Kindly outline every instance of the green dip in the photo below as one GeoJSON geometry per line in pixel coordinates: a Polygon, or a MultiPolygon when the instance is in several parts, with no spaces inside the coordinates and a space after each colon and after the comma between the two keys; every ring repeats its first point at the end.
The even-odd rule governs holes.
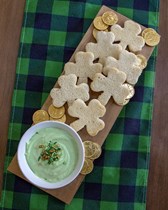
{"type": "MultiPolygon", "coordinates": [[[[55,128],[44,128],[35,133],[29,141],[26,146],[26,152],[25,154],[27,162],[32,171],[39,177],[49,182],[54,183],[64,179],[70,175],[75,168],[78,158],[77,148],[77,144],[71,135],[65,131],[61,129],[55,128]],[[58,155],[59,156],[55,159],[49,162],[49,160],[41,157],[44,152],[44,149],[46,149],[45,151],[49,151],[46,148],[49,148],[46,146],[51,144],[54,145],[55,142],[59,149],[58,155]]],[[[51,152],[50,158],[53,150],[50,150],[51,152]]]]}

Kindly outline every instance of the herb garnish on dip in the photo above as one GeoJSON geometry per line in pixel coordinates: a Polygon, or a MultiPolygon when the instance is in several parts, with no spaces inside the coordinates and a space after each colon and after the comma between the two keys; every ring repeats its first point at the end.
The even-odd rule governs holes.
{"type": "Polygon", "coordinates": [[[32,137],[28,142],[26,148],[26,154],[25,154],[27,162],[32,171],[39,177],[49,182],[53,183],[62,180],[70,175],[74,169],[77,163],[78,157],[79,156],[76,142],[70,134],[62,129],[56,128],[44,128],[35,133],[32,137]]]}
{"type": "Polygon", "coordinates": [[[54,162],[54,161],[58,161],[60,158],[60,157],[62,154],[60,146],[56,143],[58,142],[51,143],[53,142],[50,141],[47,146],[43,145],[44,144],[40,145],[39,144],[39,148],[42,148],[42,151],[38,159],[39,162],[40,160],[40,159],[44,161],[46,161],[47,159],[48,163],[49,164],[50,164],[54,162]]]}

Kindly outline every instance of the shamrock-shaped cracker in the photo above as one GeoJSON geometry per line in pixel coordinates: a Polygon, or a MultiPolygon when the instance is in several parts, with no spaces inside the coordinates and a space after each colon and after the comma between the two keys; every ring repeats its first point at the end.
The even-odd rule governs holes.
{"type": "Polygon", "coordinates": [[[108,74],[107,77],[100,73],[97,73],[94,78],[92,83],[91,84],[91,89],[96,92],[100,92],[103,91],[103,92],[98,98],[98,100],[102,103],[100,104],[106,105],[111,97],[112,95],[114,100],[117,104],[123,104],[128,96],[130,92],[128,87],[122,84],[125,82],[126,78],[126,74],[123,72],[115,68],[105,67],[105,71],[109,73],[108,74]]]}
{"type": "Polygon", "coordinates": [[[90,100],[89,99],[89,87],[87,84],[83,83],[79,85],[76,85],[77,79],[76,75],[74,74],[71,74],[67,75],[63,75],[59,77],[58,82],[60,88],[53,88],[50,93],[50,95],[53,100],[53,105],[57,107],[59,107],[63,106],[66,102],[71,103],[78,98],[83,100],[84,101],[90,100]]]}
{"type": "Polygon", "coordinates": [[[120,41],[120,45],[121,45],[123,49],[126,49],[127,45],[128,46],[130,51],[135,52],[142,50],[142,49],[145,44],[145,42],[142,36],[137,36],[141,33],[141,29],[140,25],[130,20],[126,20],[124,24],[124,28],[123,29],[120,25],[116,24],[111,27],[111,31],[114,33],[115,37],[115,41],[120,41]]]}
{"type": "Polygon", "coordinates": [[[85,103],[85,102],[80,99],[78,99],[73,102],[73,104],[68,108],[68,112],[70,116],[80,118],[69,125],[74,128],[77,131],[81,130],[85,125],[86,127],[86,129],[89,134],[89,135],[93,136],[97,135],[98,132],[104,128],[105,124],[103,120],[102,120],[98,118],[103,117],[106,111],[106,109],[97,99],[93,99],[89,102],[88,107],[85,103]]]}
{"type": "MultiPolygon", "coordinates": [[[[121,71],[125,73],[127,77],[126,80],[128,83],[132,84],[136,84],[137,81],[142,72],[142,70],[139,65],[139,61],[136,55],[125,50],[123,50],[119,56],[119,58],[118,60],[112,57],[108,57],[105,62],[105,66],[112,67],[114,67],[121,71]]],[[[108,74],[107,73],[104,68],[103,72],[104,74],[108,74]]]]}
{"type": "Polygon", "coordinates": [[[79,52],[75,54],[75,59],[76,63],[74,63],[70,62],[66,63],[64,68],[65,74],[75,74],[78,78],[78,84],[83,83],[88,83],[88,79],[89,77],[92,81],[93,80],[93,76],[97,73],[101,73],[102,71],[102,65],[99,63],[94,64],[93,61],[94,61],[94,57],[93,53],[89,52],[79,52]]]}
{"type": "Polygon", "coordinates": [[[122,50],[122,49],[121,45],[117,44],[113,44],[115,37],[113,33],[111,32],[107,32],[101,31],[97,33],[97,43],[88,43],[86,46],[86,51],[88,52],[92,52],[94,55],[94,59],[95,59],[99,58],[99,62],[102,63],[104,63],[104,59],[109,56],[111,56],[117,59],[118,59],[119,55],[122,50]]]}

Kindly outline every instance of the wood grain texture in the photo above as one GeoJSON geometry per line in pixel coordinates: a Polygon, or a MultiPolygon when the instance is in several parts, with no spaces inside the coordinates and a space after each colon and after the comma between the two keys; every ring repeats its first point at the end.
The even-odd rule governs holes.
{"type": "MultiPolygon", "coordinates": [[[[161,42],[159,46],[159,52],[157,60],[156,77],[156,82],[154,102],[154,112],[152,130],[152,137],[151,158],[149,176],[147,199],[147,210],[163,210],[167,209],[168,203],[167,195],[168,177],[168,166],[167,162],[168,158],[168,143],[167,139],[168,133],[168,116],[167,112],[168,102],[166,97],[168,94],[168,61],[167,63],[168,45],[168,0],[160,1],[160,23],[159,32],[162,36],[161,42]]],[[[11,98],[13,90],[13,85],[15,74],[15,68],[18,49],[20,32],[24,5],[25,0],[0,0],[0,28],[1,32],[0,39],[0,59],[1,63],[0,74],[0,135],[1,142],[0,151],[0,186],[2,183],[2,178],[3,166],[5,151],[5,147],[7,139],[7,135],[9,115],[11,107],[11,98]]]]}
{"type": "Polygon", "coordinates": [[[15,70],[16,62],[18,51],[20,37],[20,33],[23,15],[25,0],[1,0],[0,3],[0,60],[0,65],[1,63],[0,72],[0,195],[1,193],[3,178],[4,160],[5,158],[7,141],[8,127],[9,120],[11,107],[11,102],[15,77],[15,70]]]}
{"type": "Polygon", "coordinates": [[[168,194],[167,190],[168,186],[168,114],[167,110],[168,106],[168,98],[167,100],[168,92],[168,61],[167,57],[168,53],[168,35],[167,37],[168,31],[168,0],[163,0],[165,1],[160,1],[160,17],[159,32],[161,35],[161,41],[159,45],[156,69],[156,76],[154,96],[154,110],[153,114],[152,135],[152,139],[150,161],[150,165],[148,185],[147,200],[147,210],[164,210],[168,209],[168,194]]]}

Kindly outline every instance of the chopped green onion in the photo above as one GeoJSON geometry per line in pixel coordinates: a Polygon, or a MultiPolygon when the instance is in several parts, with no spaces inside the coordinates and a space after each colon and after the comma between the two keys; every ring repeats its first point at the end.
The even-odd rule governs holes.
{"type": "Polygon", "coordinates": [[[58,161],[62,153],[61,149],[58,143],[56,142],[52,143],[51,141],[47,144],[49,145],[44,146],[46,145],[39,145],[39,148],[42,149],[42,150],[39,157],[38,156],[38,161],[40,161],[40,159],[44,161],[46,161],[47,160],[49,165],[55,161],[58,161]]]}

